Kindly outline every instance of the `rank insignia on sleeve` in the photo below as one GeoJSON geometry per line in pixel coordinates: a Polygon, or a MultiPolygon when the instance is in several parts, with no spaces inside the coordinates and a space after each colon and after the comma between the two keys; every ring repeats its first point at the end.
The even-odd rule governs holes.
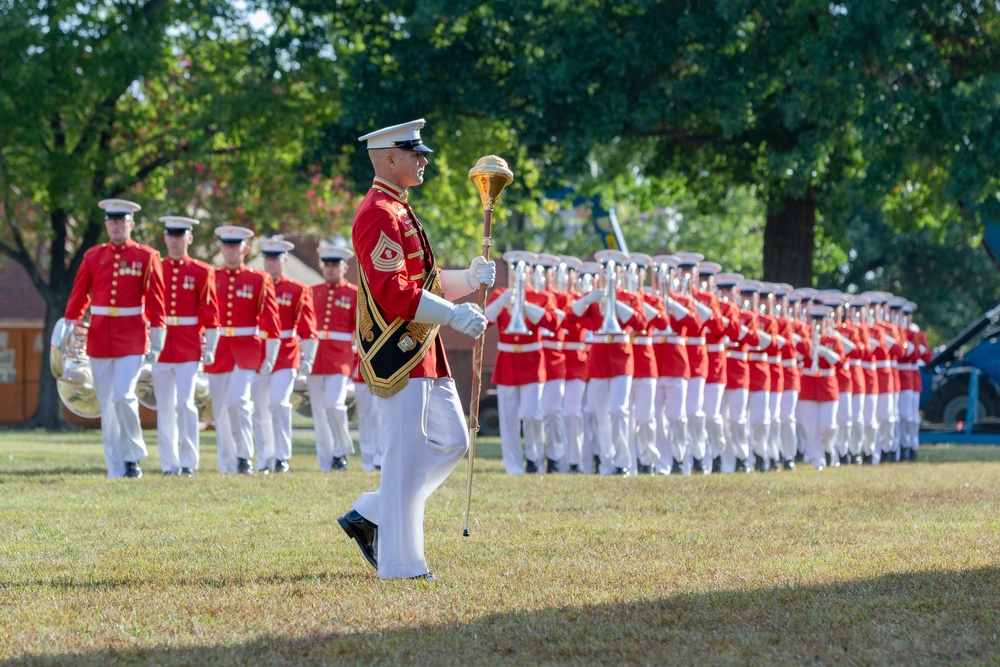
{"type": "Polygon", "coordinates": [[[378,242],[371,254],[371,257],[374,268],[383,272],[396,272],[402,270],[404,266],[403,251],[400,245],[392,240],[382,231],[378,242]]]}

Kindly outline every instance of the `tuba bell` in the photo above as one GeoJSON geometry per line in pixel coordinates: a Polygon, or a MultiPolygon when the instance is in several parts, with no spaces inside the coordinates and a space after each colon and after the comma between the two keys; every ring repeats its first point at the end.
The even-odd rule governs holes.
{"type": "Polygon", "coordinates": [[[60,317],[53,330],[50,340],[50,368],[57,382],[57,391],[63,404],[72,413],[83,418],[95,418],[100,416],[100,407],[93,381],[93,375],[89,357],[86,350],[89,328],[86,323],[73,324],[60,317]]]}

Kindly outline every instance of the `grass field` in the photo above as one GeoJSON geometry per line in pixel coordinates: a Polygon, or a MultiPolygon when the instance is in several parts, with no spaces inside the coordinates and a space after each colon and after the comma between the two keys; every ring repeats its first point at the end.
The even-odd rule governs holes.
{"type": "Polygon", "coordinates": [[[439,582],[380,581],[333,521],[359,492],[377,486],[377,474],[362,472],[355,456],[347,473],[320,474],[307,438],[297,436],[291,475],[223,478],[215,473],[213,433],[203,433],[203,471],[193,479],[161,478],[154,444],[141,481],[105,479],[98,432],[68,434],[4,433],[0,437],[0,663],[6,665],[138,665],[771,664],[1000,664],[1000,447],[925,447],[918,463],[734,476],[617,478],[555,475],[513,478],[503,474],[496,440],[480,439],[474,488],[472,536],[463,539],[466,462],[429,501],[425,532],[428,561],[439,582]]]}

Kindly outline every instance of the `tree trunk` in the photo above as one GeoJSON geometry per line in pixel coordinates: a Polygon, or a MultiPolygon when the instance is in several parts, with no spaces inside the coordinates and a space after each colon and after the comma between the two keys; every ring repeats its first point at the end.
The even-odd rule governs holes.
{"type": "Polygon", "coordinates": [[[786,197],[779,201],[769,203],[764,234],[763,261],[763,280],[771,282],[787,283],[795,287],[812,287],[816,210],[816,192],[810,187],[801,198],[786,197]]]}
{"type": "MultiPolygon", "coordinates": [[[[40,376],[38,400],[35,412],[24,424],[24,428],[43,428],[47,430],[65,430],[69,425],[63,415],[62,402],[58,394],[56,382],[51,371],[48,348],[44,348],[42,355],[42,363],[40,376]]],[[[43,337],[43,341],[47,344],[51,339],[52,331],[56,322],[63,314],[65,306],[65,296],[61,305],[49,301],[46,313],[43,337]]]]}

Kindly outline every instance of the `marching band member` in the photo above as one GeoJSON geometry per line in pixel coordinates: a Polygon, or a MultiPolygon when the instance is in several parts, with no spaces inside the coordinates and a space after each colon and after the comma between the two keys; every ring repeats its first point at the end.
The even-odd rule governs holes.
{"type": "Polygon", "coordinates": [[[155,249],[132,241],[131,234],[135,225],[133,215],[142,208],[134,202],[118,199],[104,199],[97,204],[105,211],[105,226],[110,242],[90,248],[85,254],[76,276],[64,313],[64,320],[78,325],[89,305],[91,316],[87,340],[95,390],[102,414],[101,427],[105,462],[109,478],[125,477],[142,478],[139,461],[148,454],[142,433],[135,390],[144,354],[150,363],[155,363],[165,344],[164,293],[162,269],[159,255],[155,249]],[[150,327],[147,337],[146,320],[150,327]]]}
{"type": "Polygon", "coordinates": [[[909,354],[907,332],[900,324],[902,308],[906,301],[903,297],[888,294],[888,322],[896,345],[890,351],[890,366],[893,376],[893,390],[891,407],[895,420],[895,426],[893,436],[893,461],[902,461],[902,434],[903,428],[900,407],[901,393],[903,389],[899,363],[909,354]]]}
{"type": "Polygon", "coordinates": [[[870,462],[875,439],[875,396],[873,389],[876,382],[874,363],[871,362],[870,337],[865,317],[869,302],[859,295],[855,295],[848,301],[846,320],[851,326],[856,344],[856,348],[851,354],[849,363],[852,373],[852,384],[854,391],[851,401],[851,413],[852,417],[851,434],[849,446],[851,459],[851,463],[859,465],[864,463],[866,459],[870,462]]]}
{"type": "Polygon", "coordinates": [[[836,415],[839,389],[835,375],[835,365],[841,359],[842,349],[840,340],[830,333],[832,322],[829,308],[815,304],[807,311],[811,321],[811,334],[802,374],[799,407],[799,422],[802,427],[805,440],[804,460],[818,470],[824,469],[827,455],[833,455],[837,426],[836,415]]]}
{"type": "Polygon", "coordinates": [[[293,244],[280,238],[274,237],[262,240],[260,247],[264,260],[265,271],[273,281],[278,311],[280,345],[277,358],[270,373],[259,372],[254,380],[252,390],[254,435],[257,451],[257,470],[263,474],[288,472],[292,450],[292,411],[291,396],[297,375],[308,376],[312,368],[317,348],[315,312],[310,288],[303,283],[289,278],[284,271],[288,252],[295,248],[293,244]]]}
{"type": "Polygon", "coordinates": [[[219,473],[253,475],[252,386],[258,371],[268,374],[276,362],[280,346],[278,312],[273,282],[267,273],[248,268],[243,261],[249,250],[248,240],[254,235],[251,230],[236,226],[219,226],[214,231],[219,240],[224,265],[215,274],[220,313],[221,335],[214,361],[204,368],[208,376],[218,444],[217,462],[219,473]]]}
{"type": "Polygon", "coordinates": [[[902,318],[901,326],[906,330],[909,343],[908,352],[904,362],[900,363],[901,386],[905,388],[908,381],[909,391],[901,393],[900,415],[904,436],[901,460],[916,460],[919,447],[919,429],[920,425],[919,402],[922,389],[922,382],[919,365],[927,363],[931,360],[931,354],[926,335],[912,320],[912,314],[918,305],[908,300],[902,307],[902,318]]]}
{"type": "Polygon", "coordinates": [[[756,469],[762,472],[768,469],[769,460],[767,438],[770,428],[769,396],[771,375],[769,363],[769,352],[776,329],[773,319],[769,317],[761,317],[759,311],[759,297],[763,284],[755,280],[744,280],[740,286],[741,309],[754,313],[758,327],[758,343],[748,348],[749,382],[747,404],[748,435],[751,451],[756,457],[756,469]]]}
{"type": "MultiPolygon", "coordinates": [[[[317,249],[322,265],[323,283],[311,287],[313,307],[316,311],[318,348],[312,370],[307,379],[313,416],[317,459],[320,471],[347,470],[347,455],[354,451],[348,424],[347,392],[353,371],[357,366],[356,353],[352,346],[355,329],[358,294],[358,287],[346,280],[347,261],[355,254],[350,249],[322,242],[317,249]]],[[[359,426],[359,442],[363,407],[370,413],[370,406],[363,406],[367,393],[363,388],[365,398],[359,397],[357,388],[365,383],[357,380],[355,399],[358,404],[359,426]]],[[[364,449],[362,449],[362,468],[368,470],[374,469],[376,457],[370,456],[366,467],[364,449]]]]}
{"type": "Polygon", "coordinates": [[[780,283],[776,294],[779,332],[785,339],[785,344],[781,348],[781,364],[783,372],[783,389],[779,406],[780,416],[778,439],[780,446],[781,463],[786,471],[794,470],[797,450],[797,422],[798,404],[801,385],[800,360],[806,354],[802,341],[809,338],[808,326],[799,319],[800,295],[789,285],[780,283]]]}
{"type": "Polygon", "coordinates": [[[366,560],[377,569],[380,578],[432,578],[424,554],[423,525],[425,501],[456,467],[469,447],[468,427],[437,330],[445,324],[475,339],[485,331],[487,320],[477,304],[452,302],[495,280],[495,265],[478,255],[467,270],[442,271],[437,267],[427,235],[408,203],[409,188],[422,184],[430,150],[422,141],[419,131],[424,123],[422,119],[374,131],[364,136],[376,178],[358,209],[351,234],[359,266],[357,342],[362,376],[379,403],[379,437],[384,451],[378,491],[361,494],[348,513],[338,518],[339,526],[358,544],[366,560]]]}
{"type": "MultiPolygon", "coordinates": [[[[584,439],[584,402],[587,378],[588,345],[584,342],[587,332],[576,319],[568,317],[563,322],[564,339],[563,348],[565,358],[566,374],[563,408],[566,431],[566,458],[568,471],[572,473],[580,473],[584,439]]],[[[580,297],[579,282],[584,263],[576,257],[562,256],[561,260],[567,268],[568,282],[565,292],[567,296],[565,311],[568,315],[575,300],[580,297]]],[[[593,271],[592,278],[600,268],[594,263],[589,263],[589,270],[593,271]]]]}
{"type": "MultiPolygon", "coordinates": [[[[578,472],[600,474],[600,447],[596,442],[597,420],[590,403],[590,397],[594,391],[590,385],[590,355],[594,336],[593,332],[586,328],[571,306],[564,323],[567,333],[567,340],[581,342],[582,350],[578,358],[585,364],[579,373],[584,382],[584,391],[581,399],[582,421],[581,454],[578,472]]],[[[580,284],[575,297],[574,302],[598,287],[602,270],[600,263],[593,261],[581,262],[578,275],[580,284]]]]}
{"type": "Polygon", "coordinates": [[[737,273],[721,273],[716,276],[716,286],[719,292],[720,301],[734,304],[738,312],[740,334],[736,339],[728,338],[727,350],[726,385],[723,397],[723,410],[726,446],[723,452],[722,472],[752,472],[753,466],[749,463],[750,449],[747,428],[747,410],[750,382],[750,369],[748,361],[748,348],[760,344],[758,314],[754,311],[741,308],[739,300],[739,287],[744,277],[737,273]]]}
{"type": "Polygon", "coordinates": [[[507,474],[539,473],[551,469],[554,465],[551,457],[545,469],[539,466],[543,452],[541,410],[542,389],[546,378],[546,369],[542,349],[542,329],[555,330],[558,326],[554,300],[550,295],[536,291],[528,284],[536,256],[528,251],[509,251],[502,256],[511,268],[512,287],[492,291],[484,311],[487,321],[497,326],[498,334],[497,353],[491,380],[496,386],[502,454],[507,474]],[[522,431],[524,436],[523,450],[521,442],[522,431]]]}
{"type": "Polygon", "coordinates": [[[198,467],[200,446],[198,409],[195,403],[195,381],[199,364],[212,364],[219,339],[219,320],[214,267],[188,255],[188,249],[193,239],[192,227],[200,222],[193,218],[178,216],[163,216],[158,219],[164,223],[164,238],[168,256],[162,260],[165,288],[166,336],[164,348],[152,369],[152,382],[157,403],[157,436],[163,474],[192,477],[198,467]],[[205,339],[203,351],[202,332],[205,339]]]}
{"type": "Polygon", "coordinates": [[[854,460],[851,445],[854,438],[853,428],[856,421],[854,414],[854,394],[861,391],[861,387],[855,385],[855,373],[851,363],[856,360],[860,362],[860,337],[846,316],[845,307],[849,302],[846,295],[832,292],[824,300],[824,305],[831,308],[834,325],[831,329],[831,334],[838,338],[843,348],[843,356],[835,367],[839,393],[838,397],[837,420],[838,428],[835,443],[835,455],[827,464],[835,467],[844,464],[849,464],[854,460]]]}
{"type": "Polygon", "coordinates": [[[546,473],[559,472],[559,462],[565,457],[566,445],[566,425],[563,408],[566,385],[566,354],[564,349],[565,331],[562,325],[568,306],[569,295],[559,287],[558,274],[565,274],[566,268],[558,255],[539,253],[536,257],[536,270],[541,288],[538,293],[548,296],[554,307],[557,323],[556,330],[541,328],[545,374],[540,405],[543,439],[547,460],[546,473]]]}
{"type": "Polygon", "coordinates": [[[873,322],[870,326],[870,343],[873,351],[872,358],[875,368],[877,381],[876,408],[875,418],[877,431],[875,453],[872,463],[889,462],[892,458],[894,442],[895,418],[892,408],[894,386],[891,365],[892,348],[896,347],[896,342],[885,322],[886,313],[885,304],[887,300],[885,293],[879,292],[866,293],[870,300],[873,322]]]}
{"type": "Polygon", "coordinates": [[[781,398],[784,392],[784,370],[781,363],[781,352],[787,341],[781,332],[778,317],[777,298],[778,284],[766,282],[762,284],[759,299],[759,307],[764,328],[771,332],[772,340],[766,351],[770,383],[768,394],[768,409],[769,421],[764,448],[766,461],[758,460],[758,464],[764,470],[781,471],[779,434],[783,416],[780,410],[781,398]]]}

